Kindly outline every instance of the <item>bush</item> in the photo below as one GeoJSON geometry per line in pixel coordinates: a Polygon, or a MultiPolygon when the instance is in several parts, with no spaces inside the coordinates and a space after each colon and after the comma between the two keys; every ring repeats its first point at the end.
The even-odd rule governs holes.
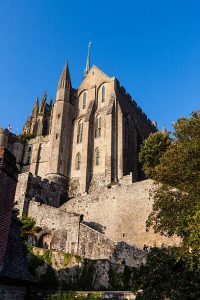
{"type": "Polygon", "coordinates": [[[32,133],[33,134],[27,133],[22,133],[19,137],[20,140],[28,140],[28,142],[31,138],[32,139],[36,137],[36,134],[32,133]]]}
{"type": "Polygon", "coordinates": [[[62,291],[55,293],[57,294],[50,295],[45,299],[48,300],[82,300],[86,299],[91,300],[99,300],[104,299],[98,295],[87,295],[89,296],[78,295],[74,292],[60,292],[62,291]]]}

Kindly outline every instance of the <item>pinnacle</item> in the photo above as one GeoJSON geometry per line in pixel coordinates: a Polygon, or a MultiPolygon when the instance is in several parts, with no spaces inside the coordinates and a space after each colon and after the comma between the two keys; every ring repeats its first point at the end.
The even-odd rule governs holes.
{"type": "Polygon", "coordinates": [[[68,59],[65,65],[59,80],[58,87],[58,89],[64,87],[63,83],[69,82],[71,87],[71,82],[69,70],[68,61],[68,59]]]}

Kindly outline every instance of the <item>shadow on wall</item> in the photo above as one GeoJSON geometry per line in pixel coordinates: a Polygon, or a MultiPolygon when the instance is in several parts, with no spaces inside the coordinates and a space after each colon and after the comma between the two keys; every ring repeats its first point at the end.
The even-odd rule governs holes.
{"type": "Polygon", "coordinates": [[[60,207],[67,200],[67,196],[68,184],[65,182],[54,182],[47,179],[42,178],[38,176],[34,176],[28,172],[27,173],[23,173],[19,175],[15,198],[17,201],[21,214],[27,214],[29,209],[29,203],[33,198],[36,202],[40,202],[41,204],[45,204],[49,205],[53,207],[60,207]]]}
{"type": "Polygon", "coordinates": [[[94,222],[89,222],[83,221],[82,223],[95,230],[100,233],[105,234],[106,227],[98,223],[94,222]]]}

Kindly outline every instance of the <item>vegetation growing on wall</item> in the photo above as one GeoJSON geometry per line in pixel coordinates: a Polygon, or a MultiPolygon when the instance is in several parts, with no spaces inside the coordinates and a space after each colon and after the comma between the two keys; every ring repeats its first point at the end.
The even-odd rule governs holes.
{"type": "Polygon", "coordinates": [[[20,229],[21,231],[21,236],[25,238],[29,237],[28,236],[28,235],[40,232],[41,230],[42,229],[38,226],[35,226],[35,220],[31,217],[24,214],[20,219],[21,223],[22,224],[20,229]]]}
{"type": "Polygon", "coordinates": [[[69,253],[64,253],[64,265],[66,266],[70,263],[72,258],[73,258],[73,255],[69,253]]]}
{"type": "Polygon", "coordinates": [[[20,140],[28,140],[28,142],[31,138],[32,139],[36,137],[36,134],[32,133],[33,134],[26,133],[22,133],[19,137],[20,140]]]}
{"type": "Polygon", "coordinates": [[[78,274],[77,280],[75,284],[75,289],[77,289],[85,291],[89,290],[93,290],[95,277],[95,266],[94,261],[85,259],[83,264],[78,274]]]}

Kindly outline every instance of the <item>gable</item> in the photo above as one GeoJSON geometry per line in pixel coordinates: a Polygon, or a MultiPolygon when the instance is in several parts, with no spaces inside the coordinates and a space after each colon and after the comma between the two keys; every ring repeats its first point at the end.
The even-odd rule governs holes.
{"type": "Polygon", "coordinates": [[[113,77],[110,77],[97,67],[98,66],[93,65],[89,72],[85,77],[81,83],[78,89],[78,93],[79,93],[85,89],[89,89],[95,86],[99,87],[102,83],[107,82],[109,82],[113,80],[113,77]]]}

